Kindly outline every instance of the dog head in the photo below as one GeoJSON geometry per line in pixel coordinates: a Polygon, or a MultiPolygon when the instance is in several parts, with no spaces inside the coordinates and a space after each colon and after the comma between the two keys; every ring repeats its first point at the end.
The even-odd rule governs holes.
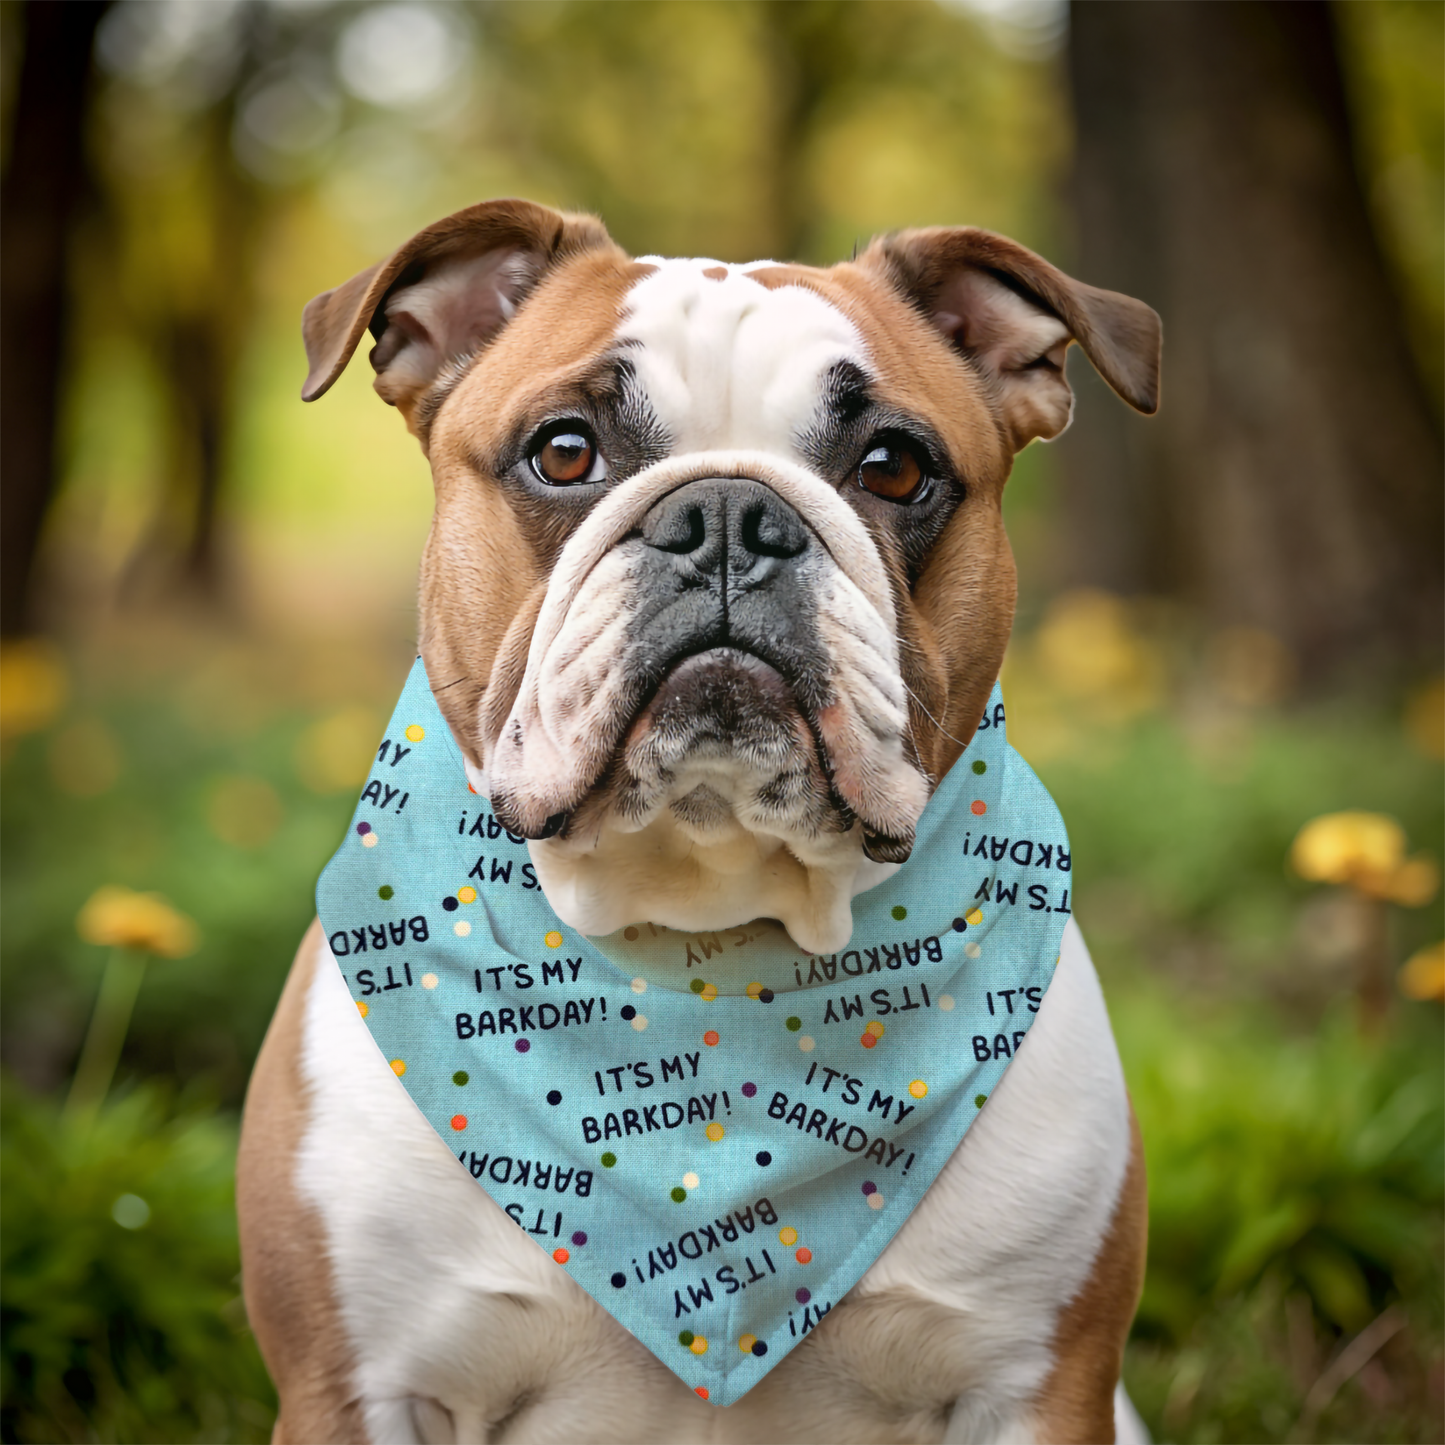
{"type": "Polygon", "coordinates": [[[508,828],[526,836],[547,900],[564,922],[594,936],[639,921],[698,931],[773,916],[807,951],[838,949],[851,933],[850,898],[906,860],[924,804],[974,732],[1003,658],[1015,601],[1015,572],[1000,513],[1012,456],[1032,439],[1057,436],[1071,416],[1063,353],[1076,340],[1112,388],[1141,411],[1157,405],[1159,318],[1143,303],[1078,283],[1013,241],[971,227],[909,231],[878,239],[852,261],[829,268],[627,257],[596,220],[513,200],[476,205],[425,229],[385,261],[309,303],[304,320],[310,401],[331,386],[370,327],[376,391],[400,410],[431,461],[437,506],[421,570],[421,650],[438,703],[466,757],[473,784],[508,828]]]}

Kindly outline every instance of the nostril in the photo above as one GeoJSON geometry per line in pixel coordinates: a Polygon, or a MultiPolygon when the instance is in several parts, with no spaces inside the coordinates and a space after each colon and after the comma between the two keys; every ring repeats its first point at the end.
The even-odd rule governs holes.
{"type": "Polygon", "coordinates": [[[667,514],[664,524],[655,528],[645,540],[655,549],[678,555],[688,555],[700,549],[706,540],[707,526],[701,507],[696,506],[674,509],[667,514]]]}
{"type": "Polygon", "coordinates": [[[763,504],[757,504],[747,509],[742,519],[741,540],[745,548],[754,555],[787,559],[795,557],[805,550],[807,543],[807,534],[800,522],[791,513],[763,504]]]}

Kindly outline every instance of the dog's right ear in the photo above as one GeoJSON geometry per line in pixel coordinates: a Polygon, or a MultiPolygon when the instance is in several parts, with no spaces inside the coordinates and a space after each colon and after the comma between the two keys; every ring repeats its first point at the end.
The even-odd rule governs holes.
{"type": "Polygon", "coordinates": [[[613,245],[601,222],[590,216],[565,214],[528,201],[511,199],[476,204],[423,229],[385,260],[307,303],[302,328],[310,370],[302,390],[302,400],[313,401],[326,392],[345,368],[367,327],[378,340],[369,357],[376,372],[375,389],[388,403],[400,407],[411,427],[416,404],[447,365],[467,361],[501,329],[545,272],[566,256],[613,245]]]}

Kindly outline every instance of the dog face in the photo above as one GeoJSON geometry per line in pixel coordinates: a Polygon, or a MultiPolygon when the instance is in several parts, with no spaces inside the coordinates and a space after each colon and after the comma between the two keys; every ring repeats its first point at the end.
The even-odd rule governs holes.
{"type": "Polygon", "coordinates": [[[835,268],[626,257],[594,220],[515,201],[477,205],[422,232],[387,261],[312,302],[306,312],[310,400],[331,385],[369,325],[378,393],[401,410],[432,463],[438,502],[421,572],[421,647],[435,695],[467,759],[473,782],[508,828],[525,835],[549,903],[566,923],[594,936],[640,921],[697,931],[774,916],[807,951],[839,949],[851,933],[850,898],[906,860],[922,808],[975,729],[1002,660],[1013,612],[1016,577],[1001,519],[1001,491],[1017,449],[1068,424],[1064,349],[1077,339],[1105,377],[1135,407],[1155,408],[1159,320],[1143,303],[1078,284],[1011,241],[969,228],[899,233],[835,268]]]}

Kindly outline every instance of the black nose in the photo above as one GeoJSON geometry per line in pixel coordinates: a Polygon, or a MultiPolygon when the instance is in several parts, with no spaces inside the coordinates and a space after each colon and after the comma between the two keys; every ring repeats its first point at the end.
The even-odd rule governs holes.
{"type": "Polygon", "coordinates": [[[795,511],[772,490],[750,479],[709,478],[687,484],[660,500],[644,518],[641,537],[651,547],[679,558],[698,574],[726,574],[727,582],[757,585],[782,563],[803,555],[809,544],[809,532],[795,511]]]}

